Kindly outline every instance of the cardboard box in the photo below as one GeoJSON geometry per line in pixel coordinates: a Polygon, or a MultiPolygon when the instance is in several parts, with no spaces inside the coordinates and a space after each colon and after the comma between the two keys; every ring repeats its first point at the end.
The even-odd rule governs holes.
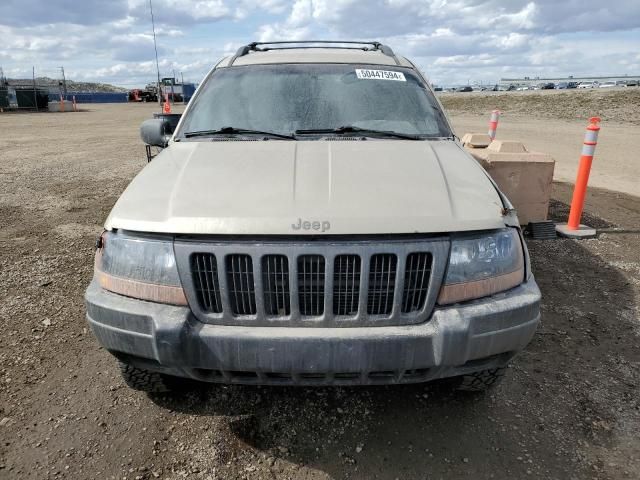
{"type": "Polygon", "coordinates": [[[487,148],[491,143],[491,139],[488,134],[478,133],[466,133],[461,140],[463,146],[473,148],[487,148]]]}
{"type": "Polygon", "coordinates": [[[516,141],[494,140],[487,148],[476,148],[465,146],[466,150],[484,167],[517,210],[519,220],[522,225],[534,222],[547,220],[549,202],[551,193],[555,160],[548,154],[528,151],[522,143],[516,141]]]}

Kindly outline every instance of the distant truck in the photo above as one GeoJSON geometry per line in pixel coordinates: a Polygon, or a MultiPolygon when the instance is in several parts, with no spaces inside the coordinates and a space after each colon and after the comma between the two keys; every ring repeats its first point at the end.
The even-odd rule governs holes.
{"type": "MultiPolygon", "coordinates": [[[[160,87],[160,94],[162,99],[168,98],[172,102],[188,102],[195,92],[195,84],[191,83],[178,83],[174,77],[166,77],[161,80],[160,87]]],[[[158,86],[154,83],[149,83],[142,89],[134,89],[129,92],[129,101],[134,102],[158,102],[158,86]]]]}
{"type": "Polygon", "coordinates": [[[158,100],[157,87],[152,84],[148,84],[144,90],[140,89],[134,89],[129,92],[129,101],[136,102],[157,102],[158,100]]]}
{"type": "Polygon", "coordinates": [[[191,83],[179,83],[174,77],[167,77],[161,79],[161,86],[160,86],[163,98],[169,98],[170,101],[181,102],[183,101],[188,102],[195,92],[195,85],[191,83]]]}

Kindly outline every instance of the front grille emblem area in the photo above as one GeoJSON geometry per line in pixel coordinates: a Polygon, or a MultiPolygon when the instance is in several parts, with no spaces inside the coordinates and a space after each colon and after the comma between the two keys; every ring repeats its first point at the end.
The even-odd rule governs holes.
{"type": "Polygon", "coordinates": [[[299,217],[295,222],[291,224],[292,230],[297,231],[303,230],[304,231],[315,231],[321,233],[323,233],[331,229],[331,223],[327,220],[305,220],[299,217]]]}

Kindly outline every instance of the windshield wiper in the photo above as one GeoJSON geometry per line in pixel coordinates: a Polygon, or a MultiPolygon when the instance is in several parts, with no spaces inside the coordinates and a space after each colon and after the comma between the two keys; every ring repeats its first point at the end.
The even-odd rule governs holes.
{"type": "Polygon", "coordinates": [[[380,130],[365,128],[354,126],[342,126],[337,128],[317,129],[303,129],[294,131],[295,135],[316,134],[340,134],[359,133],[365,135],[382,136],[414,140],[419,140],[422,138],[417,135],[407,134],[391,131],[380,130]]]}
{"type": "Polygon", "coordinates": [[[232,127],[224,127],[217,130],[206,130],[187,132],[183,134],[185,138],[190,138],[194,137],[235,134],[242,135],[248,134],[251,135],[262,135],[277,138],[295,140],[295,137],[291,135],[281,134],[273,132],[264,131],[232,127]]]}

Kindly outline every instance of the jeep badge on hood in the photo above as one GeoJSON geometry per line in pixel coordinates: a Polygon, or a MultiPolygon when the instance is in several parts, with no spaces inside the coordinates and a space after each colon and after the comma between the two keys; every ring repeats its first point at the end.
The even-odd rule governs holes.
{"type": "Polygon", "coordinates": [[[314,230],[323,232],[328,231],[331,227],[329,221],[304,221],[299,217],[296,225],[296,223],[291,224],[292,229],[297,230],[314,230]]]}

